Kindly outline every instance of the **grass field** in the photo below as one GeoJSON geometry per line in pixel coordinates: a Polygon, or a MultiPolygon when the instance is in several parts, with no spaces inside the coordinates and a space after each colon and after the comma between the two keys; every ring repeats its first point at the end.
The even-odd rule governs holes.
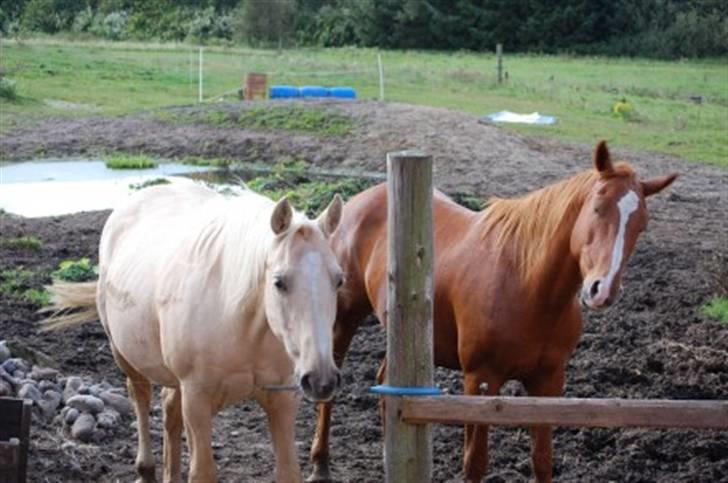
{"type": "MultiPolygon", "coordinates": [[[[728,167],[728,65],[725,60],[665,62],[661,61],[557,56],[506,55],[504,63],[509,79],[503,86],[495,82],[495,57],[489,54],[386,51],[353,48],[331,49],[264,50],[220,48],[205,48],[203,67],[203,99],[216,101],[225,93],[232,100],[245,72],[270,72],[270,83],[304,85],[353,85],[362,99],[373,99],[379,96],[377,54],[381,54],[385,73],[385,100],[445,107],[480,115],[501,110],[529,113],[534,111],[559,117],[558,125],[547,127],[520,126],[511,128],[528,133],[590,143],[604,137],[614,145],[673,154],[689,160],[728,167]],[[613,114],[612,106],[624,97],[634,108],[629,121],[613,114]]],[[[15,81],[20,100],[12,102],[0,97],[0,132],[5,132],[50,115],[74,116],[92,114],[116,115],[165,106],[197,103],[198,96],[198,50],[192,46],[121,43],[77,43],[51,38],[16,42],[2,39],[0,46],[0,68],[15,81]]]]}

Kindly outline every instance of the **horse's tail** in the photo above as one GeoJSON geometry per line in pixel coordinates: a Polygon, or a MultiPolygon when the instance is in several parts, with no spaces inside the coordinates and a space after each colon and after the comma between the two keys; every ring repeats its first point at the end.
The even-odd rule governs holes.
{"type": "Polygon", "coordinates": [[[41,310],[41,312],[51,314],[46,318],[40,322],[41,331],[56,330],[85,323],[99,319],[96,303],[97,281],[77,283],[58,282],[46,287],[51,294],[51,305],[41,310]]]}

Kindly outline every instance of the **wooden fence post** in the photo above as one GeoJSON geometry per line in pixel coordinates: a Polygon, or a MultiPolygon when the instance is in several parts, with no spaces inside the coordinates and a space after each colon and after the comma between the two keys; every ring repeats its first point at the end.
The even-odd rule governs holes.
{"type": "MultiPolygon", "coordinates": [[[[388,194],[388,289],[386,322],[387,326],[387,360],[386,383],[391,386],[420,387],[433,387],[432,307],[433,297],[432,184],[432,157],[416,151],[401,151],[387,154],[388,194]]],[[[431,481],[432,465],[432,438],[430,425],[413,425],[404,423],[400,418],[401,396],[385,396],[385,458],[386,480],[391,483],[431,481]]]]}
{"type": "Polygon", "coordinates": [[[502,52],[502,44],[498,43],[496,46],[497,68],[497,83],[502,85],[503,79],[503,75],[502,52]]]}

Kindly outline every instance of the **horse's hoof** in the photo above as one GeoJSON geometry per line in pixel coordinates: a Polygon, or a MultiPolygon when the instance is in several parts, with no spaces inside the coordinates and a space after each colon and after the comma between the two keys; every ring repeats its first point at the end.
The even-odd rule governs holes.
{"type": "Polygon", "coordinates": [[[311,474],[306,480],[307,482],[312,483],[330,483],[334,481],[331,478],[329,467],[328,463],[314,463],[313,470],[311,474]]]}

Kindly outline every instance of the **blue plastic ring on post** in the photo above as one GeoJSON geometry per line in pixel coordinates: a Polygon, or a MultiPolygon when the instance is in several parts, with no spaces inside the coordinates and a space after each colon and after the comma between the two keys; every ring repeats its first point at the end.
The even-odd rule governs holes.
{"type": "Polygon", "coordinates": [[[369,392],[382,395],[407,396],[436,396],[442,394],[442,390],[437,387],[427,387],[413,386],[407,387],[383,385],[377,385],[370,388],[369,392]]]}

